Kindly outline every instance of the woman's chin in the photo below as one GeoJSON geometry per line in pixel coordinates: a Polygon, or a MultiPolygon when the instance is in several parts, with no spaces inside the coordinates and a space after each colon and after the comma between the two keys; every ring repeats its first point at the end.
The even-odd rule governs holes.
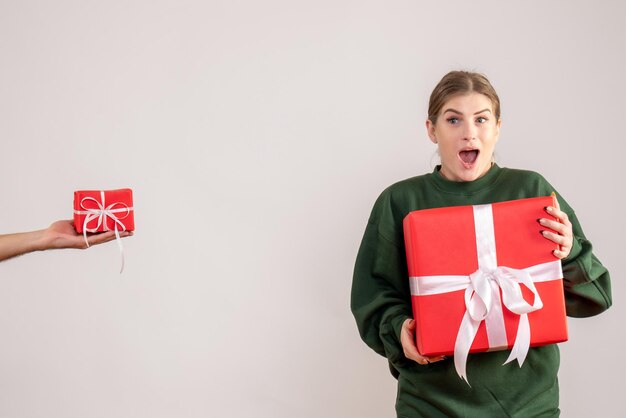
{"type": "Polygon", "coordinates": [[[462,163],[460,167],[458,167],[454,170],[447,170],[444,166],[440,171],[443,177],[449,180],[459,182],[470,182],[478,179],[485,175],[491,166],[491,164],[481,165],[480,166],[477,161],[472,164],[462,163]]]}

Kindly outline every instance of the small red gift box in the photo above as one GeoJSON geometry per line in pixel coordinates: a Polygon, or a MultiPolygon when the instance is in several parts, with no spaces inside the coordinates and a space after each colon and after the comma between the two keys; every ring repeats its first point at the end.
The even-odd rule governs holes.
{"type": "Polygon", "coordinates": [[[414,318],[416,322],[416,342],[419,352],[425,356],[454,355],[457,372],[466,380],[465,363],[469,352],[513,349],[508,361],[517,359],[521,367],[529,347],[567,341],[567,327],[562,278],[561,262],[551,253],[558,246],[541,235],[542,226],[536,221],[540,218],[552,218],[543,210],[547,206],[555,206],[554,198],[548,196],[503,202],[486,205],[450,207],[413,211],[404,218],[404,232],[414,318]]]}
{"type": "Polygon", "coordinates": [[[74,224],[78,233],[90,232],[91,233],[109,231],[134,231],[134,215],[132,189],[119,189],[117,190],[83,190],[74,192],[74,224]]]}

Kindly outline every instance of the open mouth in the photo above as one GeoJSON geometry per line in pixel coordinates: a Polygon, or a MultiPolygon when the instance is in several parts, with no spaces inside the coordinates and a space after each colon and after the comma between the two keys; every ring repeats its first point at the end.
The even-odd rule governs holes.
{"type": "Polygon", "coordinates": [[[459,156],[462,161],[467,165],[469,165],[473,164],[476,160],[478,156],[479,152],[479,150],[463,150],[459,152],[459,156]]]}

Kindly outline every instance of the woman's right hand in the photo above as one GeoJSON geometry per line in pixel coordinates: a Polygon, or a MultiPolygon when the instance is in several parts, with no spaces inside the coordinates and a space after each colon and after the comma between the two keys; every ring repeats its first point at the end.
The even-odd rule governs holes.
{"type": "Polygon", "coordinates": [[[446,358],[445,356],[431,357],[422,356],[417,349],[415,342],[415,329],[416,325],[414,319],[408,318],[402,323],[401,334],[401,342],[405,356],[409,359],[413,360],[421,365],[425,365],[429,363],[432,363],[443,360],[446,358]]]}
{"type": "MultiPolygon", "coordinates": [[[[42,235],[40,248],[45,250],[52,249],[61,249],[66,248],[87,249],[87,244],[84,239],[83,234],[79,234],[75,229],[73,220],[61,220],[53,223],[47,229],[40,231],[42,235]]],[[[91,246],[108,242],[116,239],[114,231],[100,233],[87,235],[87,242],[91,246]]],[[[121,238],[133,235],[133,232],[125,231],[118,231],[121,238]]]]}

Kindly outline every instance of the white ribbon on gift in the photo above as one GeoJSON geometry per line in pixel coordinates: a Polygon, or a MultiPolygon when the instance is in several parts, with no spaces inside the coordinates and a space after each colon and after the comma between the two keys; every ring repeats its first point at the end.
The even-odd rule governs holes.
{"type": "Polygon", "coordinates": [[[467,358],[481,322],[485,322],[490,351],[507,348],[508,343],[502,309],[502,305],[506,306],[510,311],[520,316],[516,338],[509,357],[504,364],[516,359],[521,368],[530,347],[530,327],[527,314],[543,307],[541,299],[533,283],[559,280],[563,277],[560,260],[539,264],[523,269],[517,269],[497,265],[497,258],[493,220],[492,205],[473,205],[478,261],[478,270],[468,276],[422,276],[410,277],[411,294],[418,296],[439,294],[462,290],[466,290],[464,295],[466,310],[457,335],[454,351],[454,361],[456,370],[460,377],[467,382],[466,366],[467,358]],[[520,284],[524,285],[535,295],[532,306],[523,299],[520,284]]]}
{"type": "Polygon", "coordinates": [[[101,202],[92,197],[86,197],[81,200],[80,205],[83,210],[74,210],[74,214],[86,215],[83,224],[83,233],[85,242],[89,248],[87,236],[87,232],[97,232],[101,225],[104,231],[111,231],[107,224],[106,218],[111,218],[114,222],[114,230],[118,246],[121,256],[121,264],[120,275],[123,271],[124,267],[124,260],[123,245],[119,233],[118,224],[121,228],[121,232],[127,230],[122,220],[127,217],[134,208],[129,206],[122,202],[115,202],[105,207],[105,192],[100,190],[101,202]],[[87,208],[84,204],[85,201],[91,201],[96,202],[97,208],[87,208]],[[97,224],[93,229],[86,226],[92,221],[97,219],[97,224]],[[121,217],[116,216],[118,213],[126,213],[121,217]],[[119,205],[123,208],[114,208],[119,205]]]}

